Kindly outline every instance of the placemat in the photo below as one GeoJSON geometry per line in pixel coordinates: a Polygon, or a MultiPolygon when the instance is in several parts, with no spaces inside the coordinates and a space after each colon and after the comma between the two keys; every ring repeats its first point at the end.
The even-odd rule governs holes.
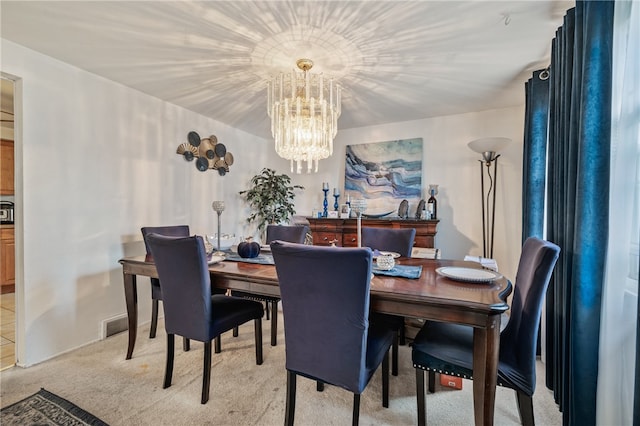
{"type": "Polygon", "coordinates": [[[377,275],[384,275],[391,276],[408,278],[413,279],[417,279],[420,277],[422,270],[422,266],[414,266],[400,265],[396,265],[390,270],[382,270],[375,267],[372,268],[372,272],[377,275]]]}
{"type": "Polygon", "coordinates": [[[275,264],[272,253],[260,253],[257,257],[251,258],[244,258],[240,256],[236,253],[226,253],[225,260],[240,262],[262,264],[269,265],[273,265],[275,264]]]}

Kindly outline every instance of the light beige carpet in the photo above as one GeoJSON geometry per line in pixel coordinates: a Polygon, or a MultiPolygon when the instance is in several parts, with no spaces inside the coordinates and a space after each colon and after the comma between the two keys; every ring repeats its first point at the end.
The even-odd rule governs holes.
{"type": "MultiPolygon", "coordinates": [[[[119,334],[26,369],[15,367],[0,373],[0,405],[4,407],[36,392],[43,387],[87,410],[111,425],[283,425],[287,376],[284,367],[284,341],[282,317],[280,312],[278,346],[269,346],[269,321],[263,320],[264,362],[260,367],[255,364],[252,323],[242,326],[239,338],[233,338],[230,333],[223,334],[223,350],[221,354],[213,354],[213,361],[210,400],[205,406],[200,404],[203,355],[203,344],[193,341],[191,352],[182,352],[181,339],[176,339],[176,354],[172,387],[162,390],[164,370],[166,337],[160,320],[156,339],[148,339],[148,326],[140,326],[133,358],[126,361],[127,332],[119,334]]],[[[400,376],[390,378],[390,407],[386,409],[381,406],[381,381],[379,370],[361,396],[360,425],[416,425],[415,374],[411,362],[411,351],[407,345],[400,349],[400,376]]],[[[315,391],[315,382],[299,377],[295,420],[297,425],[345,425],[351,423],[352,393],[328,385],[321,394],[315,391]]],[[[472,381],[464,381],[462,391],[437,387],[436,394],[427,394],[427,422],[431,425],[473,425],[472,381]]],[[[533,399],[537,426],[560,425],[563,421],[551,394],[545,387],[543,365],[538,363],[538,387],[533,399]]],[[[497,388],[495,425],[518,425],[519,421],[514,392],[508,389],[497,388]]]]}

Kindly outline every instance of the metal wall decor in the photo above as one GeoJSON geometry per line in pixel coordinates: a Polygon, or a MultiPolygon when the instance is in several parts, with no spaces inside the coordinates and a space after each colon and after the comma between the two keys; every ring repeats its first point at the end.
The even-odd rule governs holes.
{"type": "Polygon", "coordinates": [[[234,161],[233,155],[227,150],[224,144],[218,143],[216,135],[212,135],[207,138],[201,138],[197,132],[191,130],[186,137],[188,141],[179,145],[177,149],[177,154],[183,156],[187,162],[195,160],[195,165],[198,170],[203,172],[209,169],[217,170],[219,175],[224,176],[229,170],[234,161]]]}

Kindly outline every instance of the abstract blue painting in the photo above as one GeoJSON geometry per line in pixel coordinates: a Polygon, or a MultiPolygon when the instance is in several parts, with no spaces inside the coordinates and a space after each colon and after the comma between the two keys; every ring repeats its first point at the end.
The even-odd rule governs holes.
{"type": "Polygon", "coordinates": [[[364,198],[367,203],[366,215],[373,216],[397,215],[398,206],[402,200],[407,199],[410,205],[417,205],[422,196],[422,171],[423,143],[422,138],[416,138],[346,146],[345,175],[345,194],[349,194],[351,199],[364,198]]]}

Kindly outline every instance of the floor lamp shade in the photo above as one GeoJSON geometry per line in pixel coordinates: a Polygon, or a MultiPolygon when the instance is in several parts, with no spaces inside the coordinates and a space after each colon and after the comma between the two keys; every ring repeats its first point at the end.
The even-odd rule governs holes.
{"type": "Polygon", "coordinates": [[[511,139],[500,137],[492,137],[474,140],[468,143],[470,149],[482,155],[482,159],[480,160],[481,188],[482,217],[483,233],[483,257],[493,258],[494,236],[495,213],[497,182],[497,161],[500,156],[499,152],[505,148],[510,143],[511,139]],[[485,185],[485,176],[486,174],[488,183],[485,185]]]}

